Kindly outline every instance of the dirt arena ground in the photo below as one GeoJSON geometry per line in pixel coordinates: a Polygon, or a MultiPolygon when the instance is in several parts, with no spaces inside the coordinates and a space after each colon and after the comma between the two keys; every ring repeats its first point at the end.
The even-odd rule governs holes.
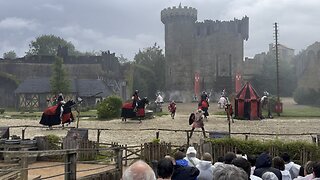
{"type": "MultiPolygon", "coordinates": [[[[191,128],[188,124],[189,113],[196,109],[196,103],[186,103],[182,104],[178,103],[176,117],[173,121],[169,115],[143,121],[141,124],[137,122],[139,121],[129,120],[125,123],[119,119],[108,121],[96,121],[80,119],[79,127],[86,128],[108,128],[109,130],[101,132],[100,142],[117,142],[121,144],[136,145],[150,141],[155,138],[156,131],[142,131],[141,129],[149,128],[164,129],[169,129],[190,130],[191,128]]],[[[237,133],[274,133],[278,134],[291,133],[315,133],[320,132],[319,118],[289,118],[280,118],[276,117],[273,119],[268,119],[256,121],[235,120],[235,123],[231,123],[231,131],[237,133]]],[[[206,131],[228,131],[228,124],[225,116],[210,115],[207,122],[205,122],[205,127],[206,131]]],[[[181,145],[186,143],[186,132],[160,131],[160,138],[162,141],[169,142],[176,145],[181,145]]],[[[48,130],[45,128],[27,128],[26,133],[26,138],[30,138],[41,135],[54,134],[63,137],[67,134],[67,129],[60,129],[48,130]]],[[[1,126],[28,125],[39,125],[39,119],[0,119],[1,126]]],[[[302,139],[311,142],[311,137],[307,135],[305,136],[277,136],[278,139],[289,140],[302,139]]],[[[203,137],[201,132],[195,132],[190,142],[199,142],[199,139],[203,137]]],[[[293,106],[298,106],[290,99],[284,99],[284,107],[293,106]]],[[[10,135],[15,134],[21,136],[21,128],[10,128],[10,135]]],[[[216,104],[211,103],[209,109],[209,113],[214,114],[212,113],[219,110],[216,104]]],[[[93,130],[89,130],[89,139],[96,140],[97,131],[93,130]]],[[[269,139],[273,139],[277,137],[273,136],[251,136],[248,138],[269,139]]],[[[244,138],[244,135],[236,135],[240,138],[244,138]]],[[[166,111],[167,104],[164,104],[164,111],[166,111]]],[[[70,125],[75,127],[75,124],[70,125]]]]}

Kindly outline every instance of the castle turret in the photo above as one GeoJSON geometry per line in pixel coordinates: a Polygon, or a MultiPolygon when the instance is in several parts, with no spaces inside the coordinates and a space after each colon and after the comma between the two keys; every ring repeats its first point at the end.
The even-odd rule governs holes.
{"type": "Polygon", "coordinates": [[[166,72],[166,86],[167,90],[171,90],[186,91],[191,92],[193,88],[193,78],[192,66],[189,65],[192,63],[192,52],[194,48],[194,42],[195,22],[197,19],[197,10],[194,8],[179,5],[178,7],[167,8],[161,11],[161,20],[165,26],[165,38],[166,72]]]}

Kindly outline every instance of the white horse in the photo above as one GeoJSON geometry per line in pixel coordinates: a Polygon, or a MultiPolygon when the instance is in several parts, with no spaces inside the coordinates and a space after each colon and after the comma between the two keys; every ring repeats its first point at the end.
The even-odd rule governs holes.
{"type": "Polygon", "coordinates": [[[220,109],[224,109],[228,102],[227,98],[223,96],[221,96],[218,102],[218,106],[220,109]]]}

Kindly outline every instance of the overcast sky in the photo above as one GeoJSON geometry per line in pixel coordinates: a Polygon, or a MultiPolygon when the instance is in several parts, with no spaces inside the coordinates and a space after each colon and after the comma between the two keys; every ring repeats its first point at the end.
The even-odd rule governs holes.
{"type": "Polygon", "coordinates": [[[273,42],[273,23],[278,21],[279,27],[279,42],[291,48],[294,48],[296,53],[317,41],[320,41],[320,9],[320,0],[0,0],[0,57],[7,51],[14,50],[18,56],[24,56],[28,48],[29,43],[37,37],[44,34],[53,34],[72,42],[78,51],[101,51],[109,50],[125,57],[132,59],[139,49],[151,46],[156,42],[164,49],[164,26],[160,20],[160,13],[162,9],[173,6],[178,6],[180,2],[185,6],[192,6],[198,10],[198,21],[202,21],[206,19],[219,20],[231,20],[235,18],[241,19],[246,14],[249,18],[249,39],[245,44],[245,56],[251,57],[258,53],[268,50],[268,44],[273,42]]]}

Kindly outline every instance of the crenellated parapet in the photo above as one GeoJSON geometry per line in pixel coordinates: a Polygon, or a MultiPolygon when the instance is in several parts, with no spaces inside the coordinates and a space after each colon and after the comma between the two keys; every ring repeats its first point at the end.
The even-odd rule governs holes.
{"type": "Polygon", "coordinates": [[[197,10],[194,8],[185,6],[183,7],[182,8],[181,5],[179,7],[173,6],[172,8],[170,7],[167,8],[162,10],[161,13],[161,21],[165,24],[173,19],[177,18],[186,18],[192,20],[194,23],[197,19],[197,10]]]}
{"type": "Polygon", "coordinates": [[[246,16],[241,19],[242,20],[236,19],[228,21],[223,21],[215,20],[217,21],[209,20],[204,20],[204,22],[196,22],[197,31],[197,35],[200,36],[204,36],[213,34],[219,32],[223,32],[240,33],[242,37],[244,40],[248,40],[249,36],[249,18],[246,16]]]}

